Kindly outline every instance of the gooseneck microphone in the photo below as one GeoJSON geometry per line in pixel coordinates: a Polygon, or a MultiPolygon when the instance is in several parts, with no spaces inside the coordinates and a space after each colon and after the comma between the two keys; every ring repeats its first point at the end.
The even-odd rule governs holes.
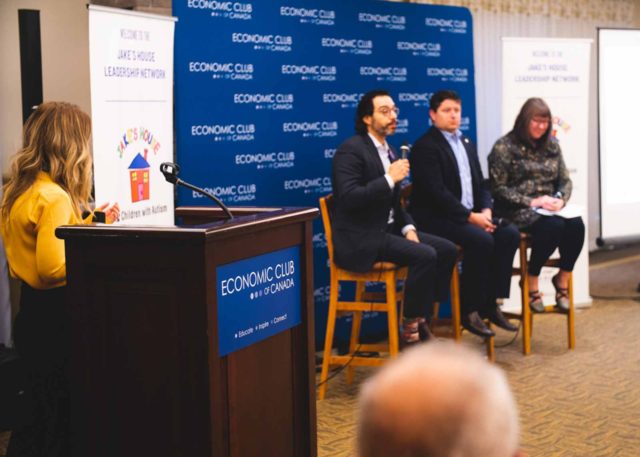
{"type": "Polygon", "coordinates": [[[407,159],[410,152],[410,147],[408,143],[406,142],[404,142],[400,148],[401,154],[401,158],[403,159],[407,159]]]}
{"type": "Polygon", "coordinates": [[[233,216],[227,206],[219,199],[211,193],[201,188],[197,187],[178,178],[178,175],[180,168],[177,164],[170,162],[165,162],[160,164],[160,170],[168,182],[175,185],[180,185],[207,197],[214,201],[226,214],[229,220],[233,219],[233,216]]]}

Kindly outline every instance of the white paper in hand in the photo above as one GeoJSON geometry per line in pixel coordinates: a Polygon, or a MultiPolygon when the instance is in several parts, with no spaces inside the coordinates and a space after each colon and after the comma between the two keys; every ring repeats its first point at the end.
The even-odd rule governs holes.
{"type": "Polygon", "coordinates": [[[551,211],[541,208],[536,208],[535,211],[539,214],[547,216],[559,216],[568,219],[578,217],[583,215],[583,206],[571,204],[566,204],[561,210],[557,211],[551,211]]]}

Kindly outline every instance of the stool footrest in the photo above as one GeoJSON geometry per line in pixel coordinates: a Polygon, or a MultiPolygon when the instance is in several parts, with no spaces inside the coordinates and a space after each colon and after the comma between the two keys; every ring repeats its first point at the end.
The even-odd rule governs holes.
{"type": "Polygon", "coordinates": [[[381,352],[388,353],[389,349],[389,347],[387,343],[378,343],[376,344],[360,344],[358,350],[362,352],[381,352]]]}
{"type": "Polygon", "coordinates": [[[347,363],[353,366],[382,366],[390,359],[387,357],[382,358],[378,357],[363,357],[357,356],[351,357],[351,355],[345,355],[343,356],[332,356],[329,361],[329,365],[343,365],[347,363]]]}
{"type": "Polygon", "coordinates": [[[337,310],[342,312],[351,311],[371,311],[386,312],[388,311],[388,307],[387,303],[355,302],[350,302],[338,301],[337,304],[337,310]]]}

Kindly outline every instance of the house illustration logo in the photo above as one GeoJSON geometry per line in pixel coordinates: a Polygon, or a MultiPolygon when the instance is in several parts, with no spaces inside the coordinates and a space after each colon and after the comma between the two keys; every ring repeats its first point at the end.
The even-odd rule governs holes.
{"type": "Polygon", "coordinates": [[[127,129],[121,137],[117,147],[117,151],[120,158],[126,160],[125,164],[129,163],[127,168],[130,185],[131,201],[133,203],[150,200],[151,194],[151,166],[150,162],[152,159],[149,153],[152,152],[154,157],[160,149],[160,144],[150,130],[143,127],[127,129]]]}
{"type": "Polygon", "coordinates": [[[129,172],[131,191],[131,201],[136,202],[145,200],[149,200],[149,177],[150,165],[147,160],[148,149],[144,149],[144,155],[137,153],[128,168],[129,172]]]}

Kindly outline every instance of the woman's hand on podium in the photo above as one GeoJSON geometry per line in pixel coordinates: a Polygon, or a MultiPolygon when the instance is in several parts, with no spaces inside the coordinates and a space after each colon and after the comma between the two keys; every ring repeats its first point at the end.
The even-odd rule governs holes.
{"type": "Polygon", "coordinates": [[[120,210],[118,202],[111,204],[111,205],[107,202],[95,208],[95,211],[102,211],[105,215],[105,221],[107,224],[111,224],[119,220],[120,214],[120,210]]]}

